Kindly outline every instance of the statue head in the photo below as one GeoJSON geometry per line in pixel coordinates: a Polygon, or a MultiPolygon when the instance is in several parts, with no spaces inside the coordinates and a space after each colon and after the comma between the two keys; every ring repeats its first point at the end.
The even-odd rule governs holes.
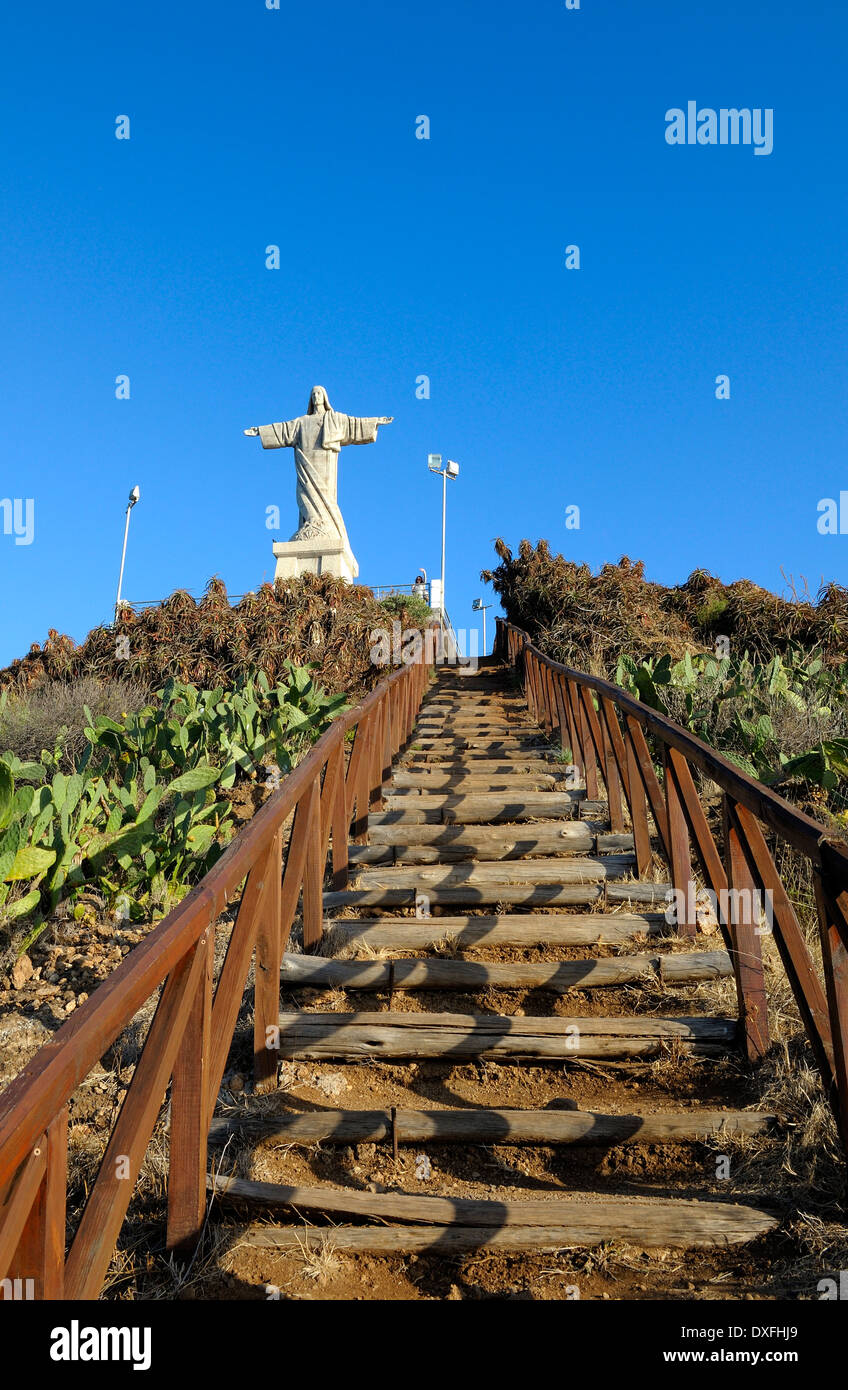
{"type": "Polygon", "coordinates": [[[321,385],[315,385],[312,390],[307,414],[322,414],[332,409],[330,405],[326,390],[321,385]]]}

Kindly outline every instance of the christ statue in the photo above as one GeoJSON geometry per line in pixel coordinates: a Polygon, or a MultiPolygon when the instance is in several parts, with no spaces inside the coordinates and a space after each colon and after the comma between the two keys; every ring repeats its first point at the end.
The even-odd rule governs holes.
{"type": "Polygon", "coordinates": [[[299,511],[298,528],[291,541],[327,540],[334,545],[341,543],[346,552],[350,553],[350,544],[337,500],[337,474],[338,454],[343,445],[375,443],[379,426],[391,423],[393,417],[356,417],[333,411],[323,386],[314,386],[307,413],[292,420],[246,429],[245,435],[259,437],[264,449],[290,447],[294,449],[296,473],[296,494],[299,511]]]}

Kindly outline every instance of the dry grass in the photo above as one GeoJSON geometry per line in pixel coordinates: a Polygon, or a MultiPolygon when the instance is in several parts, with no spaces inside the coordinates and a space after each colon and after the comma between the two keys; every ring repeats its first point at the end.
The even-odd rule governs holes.
{"type": "Polygon", "coordinates": [[[56,680],[47,680],[29,692],[12,695],[0,713],[0,750],[14,752],[22,761],[38,760],[43,749],[52,752],[60,740],[63,748],[61,770],[71,773],[86,744],[84,732],[87,721],[84,711],[86,704],[94,716],[103,715],[116,719],[139,711],[147,701],[148,691],[144,683],[137,680],[105,679],[90,674],[70,683],[56,680]]]}

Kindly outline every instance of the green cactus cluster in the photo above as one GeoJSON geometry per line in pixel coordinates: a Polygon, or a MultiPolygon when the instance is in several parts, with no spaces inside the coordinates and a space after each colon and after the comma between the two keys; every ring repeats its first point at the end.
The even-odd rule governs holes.
{"type": "Polygon", "coordinates": [[[716,746],[730,760],[768,785],[779,785],[796,779],[835,794],[833,809],[840,814],[848,777],[848,737],[828,737],[791,758],[784,751],[773,720],[784,706],[808,718],[812,726],[825,724],[848,704],[848,664],[826,667],[819,657],[791,649],[764,662],[751,658],[747,651],[739,658],[709,654],[689,655],[674,663],[669,656],[638,662],[625,653],[618,659],[616,682],[651,707],[663,713],[671,713],[701,739],[716,746]],[[677,692],[677,700],[670,699],[670,691],[677,692]]]}
{"type": "Polygon", "coordinates": [[[23,762],[11,752],[0,755],[0,922],[24,929],[23,948],[32,943],[59,902],[93,885],[110,902],[120,901],[132,917],[142,920],[176,902],[216,861],[236,829],[230,792],[239,778],[255,779],[263,765],[271,769],[271,786],[345,707],[344,696],[330,696],[314,682],[310,669],[286,663],[286,681],[272,687],[264,674],[244,679],[233,689],[204,690],[170,679],[150,706],[119,720],[86,712],[86,747],[70,776],[57,769],[63,749],[43,750],[39,761],[23,762]]]}

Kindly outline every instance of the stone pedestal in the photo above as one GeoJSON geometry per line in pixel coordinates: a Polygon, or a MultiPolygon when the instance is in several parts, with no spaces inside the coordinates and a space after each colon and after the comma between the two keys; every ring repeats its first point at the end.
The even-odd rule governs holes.
{"type": "Polygon", "coordinates": [[[292,579],[306,573],[341,577],[352,583],[359,574],[357,561],[348,547],[343,544],[317,538],[313,540],[278,542],[273,543],[273,552],[276,560],[275,579],[292,579]]]}

